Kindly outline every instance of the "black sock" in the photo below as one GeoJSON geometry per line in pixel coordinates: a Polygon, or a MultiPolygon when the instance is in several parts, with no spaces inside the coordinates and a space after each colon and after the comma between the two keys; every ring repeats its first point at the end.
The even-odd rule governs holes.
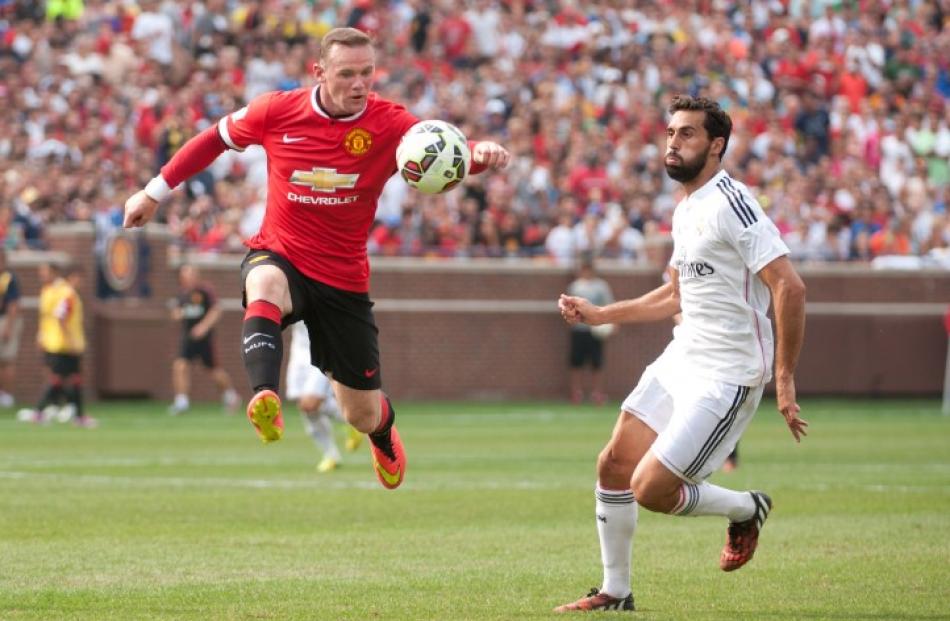
{"type": "Polygon", "coordinates": [[[376,430],[368,434],[371,442],[378,448],[386,453],[392,459],[396,459],[392,449],[390,430],[394,424],[395,416],[395,411],[388,396],[384,393],[381,393],[381,420],[379,425],[376,430]]]}
{"type": "Polygon", "coordinates": [[[255,392],[266,389],[278,392],[282,357],[282,345],[281,326],[279,321],[280,311],[275,305],[259,300],[249,304],[243,324],[242,341],[242,355],[249,382],[255,392]]]}
{"type": "Polygon", "coordinates": [[[41,412],[48,406],[54,404],[58,404],[63,394],[63,387],[59,384],[49,384],[40,399],[37,406],[37,411],[41,412]]]}
{"type": "Polygon", "coordinates": [[[84,416],[82,400],[82,389],[81,385],[72,385],[64,389],[66,397],[68,403],[72,403],[75,408],[75,415],[78,419],[84,416]]]}

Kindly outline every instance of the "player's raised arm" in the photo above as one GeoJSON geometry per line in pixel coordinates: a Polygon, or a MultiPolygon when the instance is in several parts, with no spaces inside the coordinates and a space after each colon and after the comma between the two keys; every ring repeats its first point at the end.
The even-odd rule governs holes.
{"type": "Polygon", "coordinates": [[[206,168],[222,153],[229,148],[240,151],[252,144],[261,144],[264,121],[270,101],[271,92],[257,98],[249,105],[223,118],[215,125],[210,127],[188,140],[161,169],[160,173],[149,182],[144,189],[133,194],[126,202],[123,226],[129,228],[142,226],[153,217],[160,201],[167,197],[176,186],[206,168]]]}
{"type": "Polygon", "coordinates": [[[805,316],[805,286],[786,255],[769,262],[758,274],[762,280],[770,289],[773,302],[777,336],[775,374],[777,405],[796,441],[800,442],[801,437],[806,435],[807,422],[799,418],[800,407],[797,403],[794,376],[804,336],[805,316]]]}

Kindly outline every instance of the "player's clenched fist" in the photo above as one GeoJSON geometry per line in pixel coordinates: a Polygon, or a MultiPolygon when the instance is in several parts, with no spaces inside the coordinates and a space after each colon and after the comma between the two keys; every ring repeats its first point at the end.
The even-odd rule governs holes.
{"type": "Polygon", "coordinates": [[[482,141],[475,144],[472,155],[474,162],[485,166],[490,169],[503,169],[508,165],[510,158],[509,152],[503,147],[495,142],[487,141],[482,141]]]}
{"type": "Polygon", "coordinates": [[[150,220],[154,214],[158,206],[158,202],[148,196],[144,190],[140,190],[134,194],[126,201],[125,206],[123,226],[127,228],[141,227],[150,220]]]}

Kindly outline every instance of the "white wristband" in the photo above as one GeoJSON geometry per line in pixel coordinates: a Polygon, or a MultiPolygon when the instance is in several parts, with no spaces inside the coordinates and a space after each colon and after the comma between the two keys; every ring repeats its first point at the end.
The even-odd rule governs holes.
{"type": "Polygon", "coordinates": [[[144,189],[147,196],[148,196],[157,202],[159,202],[165,198],[171,193],[171,189],[160,174],[148,182],[144,189]]]}

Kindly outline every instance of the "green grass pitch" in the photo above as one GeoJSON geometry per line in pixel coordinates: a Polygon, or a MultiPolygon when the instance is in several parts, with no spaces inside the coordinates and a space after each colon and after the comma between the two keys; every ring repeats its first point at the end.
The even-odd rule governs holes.
{"type": "MultiPolygon", "coordinates": [[[[10,412],[0,414],[0,620],[91,620],[484,619],[513,620],[561,618],[550,610],[600,584],[601,573],[593,509],[594,461],[616,418],[616,408],[575,407],[551,403],[400,403],[398,422],[410,458],[406,484],[393,493],[377,485],[365,445],[332,475],[316,475],[317,456],[294,411],[287,414],[288,432],[280,444],[262,446],[243,416],[228,417],[208,405],[176,419],[166,415],[164,404],[116,403],[93,406],[103,425],[96,430],[17,423],[10,412]]],[[[639,619],[950,619],[950,417],[941,417],[937,401],[803,400],[803,417],[811,422],[809,438],[796,447],[772,403],[766,400],[743,440],[741,469],[713,480],[730,487],[766,489],[776,502],[754,560],[740,571],[726,575],[716,567],[726,523],[718,518],[677,518],[641,511],[634,551],[634,587],[639,619]]]]}

